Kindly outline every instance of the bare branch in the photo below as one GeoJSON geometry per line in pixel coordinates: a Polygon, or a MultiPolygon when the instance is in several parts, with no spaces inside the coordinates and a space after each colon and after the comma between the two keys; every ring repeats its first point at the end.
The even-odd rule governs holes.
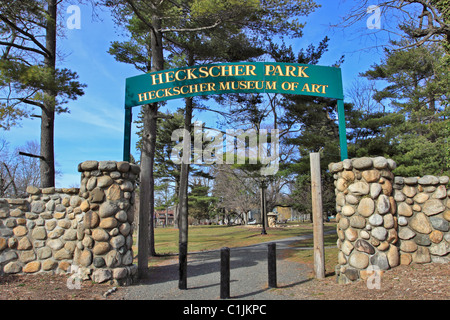
{"type": "Polygon", "coordinates": [[[27,104],[36,106],[42,109],[46,108],[45,107],[44,104],[38,102],[25,98],[15,98],[15,99],[20,101],[18,102],[22,102],[27,104]]]}
{"type": "Polygon", "coordinates": [[[19,151],[19,155],[26,156],[34,158],[38,158],[45,161],[45,158],[43,156],[37,155],[32,154],[23,152],[21,151],[19,151]]]}
{"type": "Polygon", "coordinates": [[[12,184],[14,192],[15,197],[19,196],[18,195],[17,187],[15,181],[15,171],[14,174],[11,174],[11,172],[9,168],[5,162],[2,162],[2,163],[6,170],[10,178],[10,182],[8,183],[4,189],[4,190],[8,189],[8,187],[12,184]]]}
{"type": "MultiPolygon", "coordinates": [[[[382,24],[388,26],[375,32],[370,33],[371,36],[378,32],[387,32],[389,36],[393,35],[410,42],[399,49],[406,49],[419,46],[427,42],[434,42],[438,38],[445,36],[450,37],[450,24],[446,21],[433,1],[429,0],[387,0],[381,1],[376,5],[381,9],[382,14],[385,18],[382,24]],[[411,37],[416,38],[418,42],[410,43],[411,37]],[[396,25],[389,25],[390,22],[396,25]]],[[[371,3],[367,0],[359,1],[337,25],[332,25],[332,27],[338,27],[345,28],[350,26],[367,18],[367,9],[371,3]]],[[[390,45],[386,44],[378,45],[377,43],[376,47],[381,46],[385,47],[390,45]]]]}
{"type": "Polygon", "coordinates": [[[42,55],[45,57],[47,57],[47,53],[42,51],[35,48],[27,47],[13,43],[14,42],[9,42],[1,41],[0,39],[0,45],[4,45],[10,47],[14,47],[22,50],[31,51],[42,55]]]}
{"type": "MultiPolygon", "coordinates": [[[[50,58],[52,56],[51,52],[47,50],[47,48],[43,45],[31,34],[19,27],[8,19],[8,18],[1,14],[0,15],[0,20],[4,21],[7,24],[12,28],[20,33],[24,35],[31,41],[39,47],[45,54],[45,56],[50,58]]],[[[41,54],[43,53],[41,52],[37,51],[41,54]]]]}
{"type": "Polygon", "coordinates": [[[218,26],[223,21],[220,19],[218,19],[215,23],[209,26],[194,28],[190,28],[172,29],[163,29],[159,31],[163,33],[170,32],[196,32],[205,30],[212,29],[218,26]]]}

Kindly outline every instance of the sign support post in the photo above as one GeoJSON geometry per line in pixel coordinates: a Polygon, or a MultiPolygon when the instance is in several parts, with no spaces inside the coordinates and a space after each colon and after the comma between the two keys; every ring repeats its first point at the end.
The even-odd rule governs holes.
{"type": "Polygon", "coordinates": [[[339,130],[339,135],[340,145],[341,161],[342,161],[348,158],[347,142],[346,131],[346,126],[345,117],[344,104],[342,99],[338,99],[337,102],[339,130]]]}
{"type": "Polygon", "coordinates": [[[132,116],[132,108],[130,107],[126,107],[125,109],[124,134],[124,139],[123,160],[129,162],[130,162],[131,139],[132,116]]]}

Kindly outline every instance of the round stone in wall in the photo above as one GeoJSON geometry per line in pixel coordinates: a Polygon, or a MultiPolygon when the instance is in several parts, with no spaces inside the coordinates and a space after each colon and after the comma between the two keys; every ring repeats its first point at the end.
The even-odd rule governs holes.
{"type": "Polygon", "coordinates": [[[407,240],[411,239],[416,236],[415,232],[414,232],[410,229],[407,227],[403,227],[405,228],[400,228],[400,230],[398,234],[399,238],[403,240],[407,240]]]}
{"type": "Polygon", "coordinates": [[[369,264],[369,257],[365,254],[361,252],[356,251],[350,256],[349,263],[352,266],[359,269],[365,269],[369,264]]]}
{"type": "Polygon", "coordinates": [[[376,227],[371,231],[372,235],[372,236],[381,241],[385,240],[387,236],[387,230],[383,227],[376,227]]]}
{"type": "Polygon", "coordinates": [[[361,229],[365,227],[366,222],[365,218],[362,217],[358,215],[353,215],[350,219],[350,225],[355,228],[361,229]]]}
{"type": "Polygon", "coordinates": [[[449,226],[449,222],[441,218],[434,216],[435,217],[430,217],[429,219],[434,229],[444,232],[445,232],[449,231],[450,227],[449,226]]]}
{"type": "Polygon", "coordinates": [[[376,199],[380,193],[381,193],[382,189],[381,185],[378,183],[372,183],[370,187],[370,196],[374,199],[376,199]]]}
{"type": "Polygon", "coordinates": [[[348,186],[348,190],[352,193],[356,195],[365,195],[369,194],[370,188],[368,183],[360,181],[358,181],[348,186]]]}
{"type": "Polygon", "coordinates": [[[426,216],[422,212],[418,212],[409,222],[409,226],[414,230],[420,233],[425,234],[429,234],[432,230],[432,228],[426,216]]]}
{"type": "Polygon", "coordinates": [[[439,178],[435,176],[427,175],[424,176],[418,179],[418,183],[420,184],[427,185],[434,185],[439,184],[439,178]]]}
{"type": "Polygon", "coordinates": [[[362,198],[358,206],[357,210],[360,215],[364,217],[368,217],[372,215],[374,211],[375,207],[375,205],[374,201],[370,198],[362,198]]]}
{"type": "Polygon", "coordinates": [[[383,218],[382,216],[378,214],[374,214],[369,217],[369,223],[374,226],[379,226],[383,224],[383,218]]]}
{"type": "Polygon", "coordinates": [[[99,210],[99,216],[102,218],[108,217],[114,215],[118,210],[119,209],[116,204],[108,201],[103,203],[102,203],[99,210]]]}
{"type": "Polygon", "coordinates": [[[381,252],[378,252],[370,258],[370,263],[375,266],[377,266],[382,270],[387,270],[389,269],[389,265],[387,257],[385,253],[381,252]]]}
{"type": "Polygon", "coordinates": [[[406,241],[402,241],[400,245],[400,250],[404,252],[414,252],[416,251],[418,247],[416,243],[414,241],[408,240],[404,240],[406,241]]]}
{"type": "Polygon", "coordinates": [[[373,161],[373,166],[377,169],[383,169],[387,168],[388,164],[388,162],[386,158],[382,157],[376,157],[372,159],[373,161]]]}
{"type": "Polygon", "coordinates": [[[85,171],[96,170],[98,167],[98,161],[89,160],[81,163],[80,166],[81,170],[85,171]]]}
{"type": "Polygon", "coordinates": [[[429,216],[435,215],[444,211],[445,209],[445,207],[441,200],[437,199],[433,199],[426,201],[423,206],[422,209],[425,214],[429,216]]]}
{"type": "Polygon", "coordinates": [[[375,249],[374,248],[371,244],[364,240],[360,239],[358,239],[355,243],[355,248],[359,251],[364,252],[371,255],[375,253],[375,249]]]}
{"type": "Polygon", "coordinates": [[[377,209],[379,214],[384,214],[388,212],[389,212],[390,206],[390,204],[389,197],[383,194],[381,195],[380,195],[377,201],[377,209]]]}
{"type": "Polygon", "coordinates": [[[354,214],[355,212],[354,208],[351,206],[347,205],[342,208],[342,214],[346,216],[350,216],[354,214]]]}
{"type": "Polygon", "coordinates": [[[403,202],[398,205],[398,209],[397,211],[400,216],[411,217],[413,213],[412,209],[409,205],[404,202],[403,202]]]}
{"type": "Polygon", "coordinates": [[[371,158],[365,157],[361,157],[363,158],[359,158],[353,159],[352,164],[354,168],[359,170],[371,168],[373,164],[373,162],[371,158]]]}
{"type": "Polygon", "coordinates": [[[98,169],[104,171],[115,171],[117,169],[116,162],[114,161],[100,161],[98,165],[98,169]]]}

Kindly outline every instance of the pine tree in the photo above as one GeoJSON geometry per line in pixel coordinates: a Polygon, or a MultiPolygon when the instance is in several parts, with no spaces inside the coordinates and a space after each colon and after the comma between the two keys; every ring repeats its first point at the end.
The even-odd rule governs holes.
{"type": "MultiPolygon", "coordinates": [[[[281,0],[266,2],[260,2],[256,0],[243,1],[233,0],[220,1],[212,0],[163,1],[145,0],[137,1],[131,0],[109,0],[104,3],[113,8],[114,13],[121,23],[126,24],[130,16],[138,19],[140,24],[146,27],[148,36],[146,46],[149,60],[146,66],[151,67],[149,71],[160,71],[166,68],[164,50],[168,48],[167,43],[177,44],[176,39],[185,37],[191,41],[190,35],[196,33],[201,34],[206,31],[214,29],[222,25],[234,25],[236,29],[244,29],[253,33],[254,38],[259,38],[258,33],[264,36],[271,34],[288,33],[300,34],[302,26],[299,22],[297,15],[306,15],[317,7],[313,1],[291,1],[281,0]]],[[[154,182],[153,169],[156,139],[156,122],[159,106],[156,102],[152,104],[144,106],[143,119],[144,130],[141,157],[141,186],[139,234],[146,239],[147,225],[151,227],[154,208],[154,182]]],[[[187,209],[181,209],[183,219],[180,225],[180,264],[187,252],[187,209]]],[[[148,242],[144,240],[138,242],[144,246],[139,250],[138,265],[139,273],[143,274],[147,268],[148,242]]],[[[182,170],[180,188],[180,195],[187,197],[187,165],[182,165],[182,170]]],[[[187,99],[185,122],[185,128],[189,128],[191,124],[189,112],[192,107],[192,99],[187,99]]],[[[187,51],[186,58],[187,65],[192,65],[196,60],[192,51],[187,51]]],[[[186,201],[183,201],[180,208],[187,207],[186,201]]],[[[180,283],[180,287],[185,289],[186,285],[180,283]]]]}
{"type": "Polygon", "coordinates": [[[372,66],[371,70],[364,73],[365,77],[375,80],[388,82],[387,86],[375,92],[374,99],[389,105],[392,111],[402,116],[402,123],[386,128],[386,135],[391,138],[389,142],[392,147],[391,157],[397,162],[398,166],[395,172],[397,175],[410,176],[419,176],[427,174],[446,175],[450,170],[446,157],[448,145],[448,126],[450,121],[446,112],[450,83],[444,79],[449,79],[449,70],[442,65],[444,52],[439,45],[428,45],[401,51],[386,51],[386,57],[382,63],[372,66]]]}
{"type": "Polygon", "coordinates": [[[41,109],[41,115],[36,117],[41,118],[40,155],[33,155],[40,159],[40,173],[41,187],[51,187],[55,185],[54,140],[54,128],[55,114],[69,111],[64,105],[69,100],[74,100],[84,94],[83,90],[85,86],[77,81],[78,77],[76,73],[65,68],[61,69],[56,67],[57,57],[57,13],[59,5],[57,0],[40,0],[36,1],[26,0],[1,2],[0,7],[0,46],[3,50],[0,59],[0,87],[1,91],[0,114],[0,127],[7,129],[16,124],[22,118],[30,116],[34,107],[41,109]]]}

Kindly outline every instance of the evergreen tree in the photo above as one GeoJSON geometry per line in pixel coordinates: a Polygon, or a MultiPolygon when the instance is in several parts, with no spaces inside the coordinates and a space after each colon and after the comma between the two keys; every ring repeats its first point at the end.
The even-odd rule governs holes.
{"type": "MultiPolygon", "coordinates": [[[[131,16],[137,18],[140,24],[146,26],[149,41],[146,45],[147,53],[151,53],[151,63],[145,64],[152,67],[149,71],[160,71],[166,68],[164,50],[168,48],[166,43],[171,42],[176,45],[176,37],[192,39],[191,35],[196,33],[201,34],[205,31],[214,29],[221,25],[234,25],[238,29],[244,29],[257,32],[252,34],[256,39],[260,34],[264,36],[281,33],[301,33],[302,26],[298,20],[298,15],[305,15],[314,10],[317,6],[313,1],[289,1],[281,0],[266,2],[260,2],[256,0],[243,1],[231,0],[222,1],[210,0],[163,1],[145,0],[137,1],[131,0],[108,0],[104,3],[113,8],[115,15],[121,23],[126,24],[131,16]]],[[[156,122],[159,106],[156,102],[144,107],[143,118],[144,130],[141,157],[140,237],[146,237],[147,224],[151,228],[154,208],[154,182],[153,169],[156,139],[156,122]]],[[[180,265],[185,264],[187,249],[187,201],[181,201],[182,221],[180,231],[180,265]]],[[[139,251],[138,268],[141,275],[147,268],[147,251],[154,250],[145,243],[139,251]]],[[[180,188],[180,195],[185,198],[187,194],[187,165],[182,164],[182,168],[180,188]]],[[[192,107],[192,99],[187,99],[185,122],[185,128],[190,128],[191,122],[190,111],[192,107]]],[[[189,51],[186,55],[187,65],[191,65],[195,62],[193,52],[189,51]]],[[[180,287],[185,289],[187,285],[180,283],[180,287]]],[[[150,234],[150,245],[154,242],[150,234]]],[[[148,241],[144,240],[139,243],[148,241]]]]}
{"type": "Polygon", "coordinates": [[[60,5],[58,0],[14,0],[0,3],[0,46],[3,50],[0,59],[0,127],[7,129],[16,124],[20,119],[31,115],[32,108],[36,107],[41,110],[41,121],[40,144],[40,154],[34,156],[40,159],[40,175],[41,187],[53,187],[55,183],[54,138],[54,128],[55,114],[69,111],[63,104],[84,94],[83,90],[85,86],[77,81],[78,77],[76,73],[65,68],[57,68],[57,13],[60,5]]]}
{"type": "Polygon", "coordinates": [[[213,197],[209,195],[209,187],[203,185],[198,181],[194,181],[188,196],[189,214],[190,216],[199,221],[205,219],[210,219],[210,211],[212,212],[214,205],[217,201],[217,198],[213,197]]]}
{"type": "Polygon", "coordinates": [[[446,110],[450,83],[446,80],[450,78],[449,70],[442,64],[444,53],[441,47],[437,45],[428,45],[400,51],[386,51],[386,57],[382,63],[375,65],[362,75],[370,79],[388,82],[384,88],[375,92],[374,98],[378,101],[388,104],[392,111],[402,117],[402,121],[393,126],[387,127],[385,131],[386,136],[390,138],[391,152],[390,156],[397,162],[398,166],[395,173],[402,176],[419,176],[427,174],[433,174],[437,175],[448,174],[450,170],[446,154],[448,154],[448,132],[449,118],[446,110]]]}
{"type": "MultiPolygon", "coordinates": [[[[294,208],[304,213],[311,212],[311,203],[310,194],[311,190],[310,173],[310,164],[309,153],[314,152],[321,152],[322,185],[324,197],[323,201],[324,213],[333,212],[335,204],[333,178],[327,173],[328,163],[340,161],[339,142],[339,133],[337,113],[337,100],[319,97],[296,95],[283,95],[279,100],[283,111],[278,117],[278,125],[281,130],[286,130],[286,135],[283,139],[283,143],[295,149],[290,158],[283,162],[284,177],[289,179],[291,195],[291,203],[294,208]]],[[[271,44],[268,51],[271,56],[278,62],[309,64],[317,64],[328,49],[329,38],[325,37],[317,46],[311,45],[295,54],[291,46],[271,44]]],[[[344,104],[347,122],[351,120],[352,104],[344,104]]],[[[338,59],[334,66],[339,66],[343,60],[343,56],[338,59]]]]}

